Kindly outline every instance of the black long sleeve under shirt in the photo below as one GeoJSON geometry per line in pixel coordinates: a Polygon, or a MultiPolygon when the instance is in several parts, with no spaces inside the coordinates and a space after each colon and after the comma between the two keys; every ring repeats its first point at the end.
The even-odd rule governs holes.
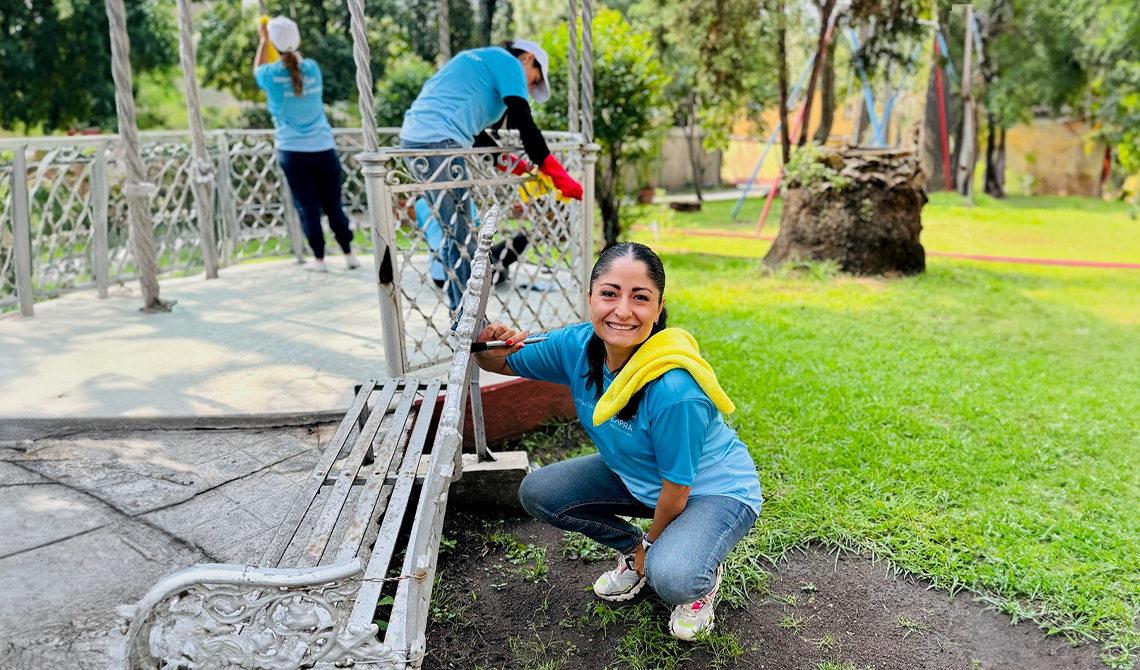
{"type": "MultiPolygon", "coordinates": [[[[516,96],[508,96],[503,99],[508,109],[505,116],[509,126],[519,131],[523,146],[528,156],[536,165],[541,166],[550,153],[544,138],[534,122],[528,102],[523,98],[516,96]]],[[[485,129],[474,138],[474,147],[495,147],[499,146],[485,129]]]]}

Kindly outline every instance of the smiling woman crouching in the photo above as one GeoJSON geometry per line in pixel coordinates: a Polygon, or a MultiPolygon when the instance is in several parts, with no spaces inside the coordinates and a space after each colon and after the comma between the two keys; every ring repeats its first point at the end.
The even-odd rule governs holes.
{"type": "Polygon", "coordinates": [[[713,628],[714,601],[721,582],[725,557],[755,523],[763,500],[757,472],[749,451],[721,416],[734,410],[692,337],[682,329],[666,327],[665,274],[659,257],[645,245],[624,242],[604,250],[591,272],[589,292],[590,322],[552,331],[547,340],[523,347],[525,334],[494,322],[481,333],[478,340],[511,340],[516,345],[475,355],[482,370],[569,385],[579,417],[599,453],[552,464],[528,474],[520,488],[520,501],[531,515],[558,528],[578,532],[618,552],[617,567],[599,576],[592,589],[603,600],[622,601],[634,598],[647,583],[673,607],[668,629],[676,637],[688,641],[713,628]],[[647,534],[623,517],[653,518],[647,534]]]}

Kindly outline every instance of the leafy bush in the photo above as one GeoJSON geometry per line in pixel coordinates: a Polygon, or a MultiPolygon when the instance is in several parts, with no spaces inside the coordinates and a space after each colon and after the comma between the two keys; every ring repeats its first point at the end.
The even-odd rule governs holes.
{"type": "MultiPolygon", "coordinates": [[[[621,229],[618,204],[623,186],[619,177],[623,167],[651,155],[658,143],[667,111],[664,91],[669,79],[657,56],[652,34],[634,29],[616,9],[599,11],[593,22],[595,65],[595,83],[593,111],[595,139],[601,146],[596,183],[597,200],[604,222],[605,245],[616,243],[621,229]]],[[[567,58],[569,38],[567,24],[562,22],[556,29],[546,31],[539,40],[550,56],[549,84],[552,98],[535,108],[536,121],[542,129],[566,129],[568,120],[568,91],[567,58]]]]}
{"type": "Polygon", "coordinates": [[[244,129],[272,129],[276,126],[266,106],[251,106],[242,109],[240,121],[240,127],[244,129]]]}
{"type": "Polygon", "coordinates": [[[376,84],[375,99],[376,123],[382,127],[398,127],[402,125],[404,113],[410,108],[425,83],[435,72],[434,66],[413,54],[404,54],[397,57],[389,64],[387,76],[376,84]]]}

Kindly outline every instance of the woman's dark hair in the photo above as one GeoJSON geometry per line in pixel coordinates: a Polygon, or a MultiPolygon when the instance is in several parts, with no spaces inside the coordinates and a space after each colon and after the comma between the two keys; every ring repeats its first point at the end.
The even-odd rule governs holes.
{"type": "Polygon", "coordinates": [[[297,53],[293,51],[286,51],[279,54],[283,63],[289,71],[295,95],[299,98],[303,95],[303,80],[299,66],[300,62],[297,53]]]}
{"type": "MultiPolygon", "coordinates": [[[[595,281],[602,275],[609,271],[615,261],[624,258],[631,258],[644,264],[649,278],[657,288],[662,300],[664,296],[666,279],[664,269],[660,259],[650,248],[642,244],[630,242],[624,242],[609,247],[601,253],[591,272],[589,290],[592,295],[595,281]]],[[[587,345],[587,361],[588,365],[586,388],[594,388],[596,399],[602,395],[606,354],[604,341],[594,332],[587,345]]],[[[618,419],[628,421],[634,416],[647,387],[643,385],[617,414],[618,419]]],[[[650,337],[667,327],[667,309],[662,309],[661,313],[651,330],[650,337]]]]}
{"type": "Polygon", "coordinates": [[[506,50],[513,56],[517,58],[518,57],[527,52],[525,50],[516,48],[513,40],[507,40],[502,42],[499,46],[506,50]]]}

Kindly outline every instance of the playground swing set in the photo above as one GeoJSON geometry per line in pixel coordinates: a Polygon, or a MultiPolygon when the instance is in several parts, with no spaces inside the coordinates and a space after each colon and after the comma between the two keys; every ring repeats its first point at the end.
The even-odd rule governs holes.
{"type": "MultiPolygon", "coordinates": [[[[906,67],[898,82],[888,81],[882,116],[878,114],[875,99],[863,61],[859,54],[860,47],[859,40],[853,29],[848,26],[847,34],[853,60],[860,77],[863,96],[873,134],[873,146],[881,148],[886,146],[885,130],[889,125],[896,101],[912,75],[921,52],[922,42],[917,43],[906,63],[906,67]]],[[[936,66],[935,71],[938,100],[940,135],[944,173],[948,191],[952,189],[946,115],[946,97],[942,68],[936,66]]],[[[731,220],[736,221],[743,205],[781,129],[782,121],[773,128],[767,139],[763,150],[732,211],[731,220]]],[[[832,16],[820,52],[811,55],[796,82],[788,99],[789,108],[800,96],[803,84],[812,70],[817,58],[825,58],[835,25],[835,16],[832,16]]],[[[947,76],[957,80],[957,74],[950,60],[945,38],[938,22],[923,20],[924,25],[933,28],[935,39],[933,45],[935,62],[940,63],[945,55],[945,67],[947,76]]],[[[781,166],[769,190],[754,236],[760,238],[783,176],[785,166],[781,166]]],[[[975,12],[969,14],[973,23],[973,39],[978,61],[982,62],[983,50],[975,12]]],[[[809,101],[803,100],[792,127],[792,137],[799,136],[809,101]]]]}

